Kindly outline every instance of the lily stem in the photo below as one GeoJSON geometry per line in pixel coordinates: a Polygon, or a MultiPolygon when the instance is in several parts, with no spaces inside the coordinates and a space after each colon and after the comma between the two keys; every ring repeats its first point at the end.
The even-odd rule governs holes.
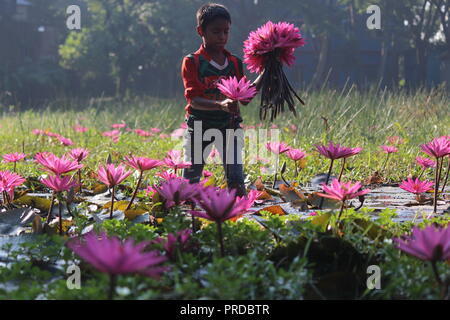
{"type": "Polygon", "coordinates": [[[274,180],[273,183],[272,188],[275,188],[277,179],[278,165],[279,159],[279,155],[277,155],[275,170],[274,180]]]}
{"type": "Polygon", "coordinates": [[[116,275],[111,274],[109,275],[110,279],[108,295],[108,300],[113,300],[114,296],[115,290],[116,285],[117,277],[116,275]]]}
{"type": "Polygon", "coordinates": [[[420,174],[418,178],[420,180],[426,169],[424,168],[420,174]]]}
{"type": "Polygon", "coordinates": [[[384,172],[384,171],[386,167],[387,163],[389,159],[390,153],[387,153],[387,156],[382,168],[382,170],[380,171],[383,176],[384,172]]]}
{"type": "Polygon", "coordinates": [[[112,192],[111,205],[110,214],[110,218],[111,220],[113,216],[114,204],[114,200],[115,186],[112,186],[112,192]]]}
{"type": "Polygon", "coordinates": [[[338,180],[339,182],[341,181],[341,177],[342,177],[346,161],[346,158],[343,158],[342,165],[338,180]]]}
{"type": "MultiPolygon", "coordinates": [[[[334,159],[331,159],[331,161],[328,173],[326,179],[325,185],[328,185],[331,174],[333,167],[334,159]]],[[[319,208],[320,209],[322,209],[323,204],[324,200],[323,196],[320,201],[319,208]]]]}
{"type": "MultiPolygon", "coordinates": [[[[441,191],[441,193],[443,193],[447,183],[449,177],[450,167],[450,156],[448,156],[448,163],[446,175],[441,191]]],[[[442,160],[443,162],[443,159],[442,160]]]]}
{"type": "Polygon", "coordinates": [[[143,175],[143,171],[140,171],[139,180],[138,178],[137,184],[131,199],[126,209],[127,210],[129,210],[130,209],[133,202],[137,194],[140,184],[142,180],[143,175]]]}
{"type": "Polygon", "coordinates": [[[58,208],[59,224],[59,235],[61,236],[63,235],[63,231],[62,214],[62,201],[59,200],[58,204],[58,208]]]}
{"type": "Polygon", "coordinates": [[[55,194],[53,191],[51,198],[51,202],[50,206],[46,220],[46,224],[49,225],[50,221],[51,214],[53,209],[55,196],[55,194]]]}
{"type": "Polygon", "coordinates": [[[218,222],[217,225],[218,236],[219,240],[220,248],[221,257],[223,257],[225,256],[224,247],[223,238],[222,227],[221,222],[218,222]]]}

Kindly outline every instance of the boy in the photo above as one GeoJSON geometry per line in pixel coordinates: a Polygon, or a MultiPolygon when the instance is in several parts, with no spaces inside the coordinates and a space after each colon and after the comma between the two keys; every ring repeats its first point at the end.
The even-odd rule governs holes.
{"type": "MultiPolygon", "coordinates": [[[[221,78],[236,76],[239,81],[243,76],[243,68],[242,61],[224,48],[227,43],[231,20],[228,10],[222,5],[209,3],[201,7],[197,12],[197,31],[203,42],[198,50],[194,53],[184,57],[182,64],[182,76],[185,89],[185,96],[188,103],[185,109],[188,128],[185,141],[185,160],[193,163],[190,168],[184,169],[183,176],[192,183],[198,183],[201,177],[205,161],[203,157],[206,148],[207,152],[212,147],[211,142],[203,141],[202,137],[206,130],[215,129],[220,131],[221,139],[212,139],[221,155],[226,175],[228,189],[237,189],[236,196],[242,196],[246,195],[242,162],[241,157],[243,138],[238,142],[237,137],[226,129],[231,129],[233,133],[237,128],[242,132],[239,123],[243,121],[240,115],[238,102],[227,98],[216,88],[216,82],[221,78]],[[199,160],[194,151],[197,147],[202,152],[199,160]],[[232,145],[234,150],[228,150],[232,145]]],[[[259,90],[261,75],[253,84],[259,90]]]]}

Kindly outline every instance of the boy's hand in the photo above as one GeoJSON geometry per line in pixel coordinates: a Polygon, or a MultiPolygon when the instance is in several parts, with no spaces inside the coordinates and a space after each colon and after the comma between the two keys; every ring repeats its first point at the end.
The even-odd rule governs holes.
{"type": "Polygon", "coordinates": [[[219,102],[219,107],[220,105],[221,110],[225,111],[229,113],[237,113],[238,111],[238,101],[235,101],[231,99],[228,98],[224,100],[219,102]]]}

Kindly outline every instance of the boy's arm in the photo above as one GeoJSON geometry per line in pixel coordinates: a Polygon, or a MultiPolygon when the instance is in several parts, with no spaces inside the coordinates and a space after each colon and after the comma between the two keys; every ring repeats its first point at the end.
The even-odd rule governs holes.
{"type": "Polygon", "coordinates": [[[194,97],[193,99],[192,97],[190,104],[192,108],[200,110],[209,110],[207,111],[216,110],[221,110],[220,105],[220,101],[216,100],[212,100],[200,97],[194,97]]]}
{"type": "Polygon", "coordinates": [[[205,110],[209,111],[214,110],[220,110],[228,112],[235,107],[237,107],[237,103],[234,101],[230,99],[220,100],[212,100],[200,97],[195,97],[191,100],[190,104],[192,108],[200,110],[205,110]]]}

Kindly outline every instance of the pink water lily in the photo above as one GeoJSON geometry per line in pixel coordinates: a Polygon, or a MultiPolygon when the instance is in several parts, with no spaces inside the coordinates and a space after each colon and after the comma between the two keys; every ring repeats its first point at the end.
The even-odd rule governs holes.
{"type": "Polygon", "coordinates": [[[0,171],[0,192],[3,193],[3,202],[7,202],[9,204],[14,198],[14,193],[15,187],[17,187],[23,184],[26,180],[26,179],[15,173],[12,173],[8,171],[0,171]]]}
{"type": "Polygon", "coordinates": [[[160,255],[159,251],[143,251],[148,246],[149,242],[143,242],[136,244],[133,239],[128,239],[123,242],[116,237],[108,238],[105,232],[98,236],[93,232],[90,232],[82,238],[78,238],[68,241],[67,246],[80,257],[99,271],[110,275],[110,282],[109,298],[112,299],[115,288],[115,276],[119,275],[135,273],[158,279],[162,274],[168,270],[168,267],[160,265],[168,259],[164,256],[160,255]]]}
{"type": "Polygon", "coordinates": [[[170,150],[167,154],[166,158],[163,160],[166,165],[174,169],[176,173],[177,169],[180,169],[189,168],[192,164],[191,162],[183,161],[181,157],[181,151],[177,150],[170,150]]]}
{"type": "Polygon", "coordinates": [[[383,153],[391,154],[389,153],[394,153],[398,152],[398,149],[396,147],[392,146],[383,145],[379,147],[385,152],[383,153]]]}
{"type": "Polygon", "coordinates": [[[192,211],[191,213],[195,215],[218,223],[222,223],[238,215],[245,213],[248,208],[253,204],[254,200],[247,197],[236,197],[236,190],[218,189],[212,187],[208,187],[200,190],[196,203],[205,211],[192,211]]]}
{"type": "Polygon", "coordinates": [[[33,129],[32,132],[32,134],[37,135],[44,135],[45,133],[45,131],[40,129],[33,129]]]}
{"type": "Polygon", "coordinates": [[[119,184],[129,176],[133,172],[129,171],[125,171],[125,167],[121,165],[116,167],[112,164],[107,164],[105,167],[101,166],[98,170],[98,179],[109,187],[112,188],[111,197],[110,219],[112,219],[114,206],[114,202],[115,186],[119,184]]]}
{"type": "Polygon", "coordinates": [[[182,128],[178,128],[174,130],[170,135],[170,137],[180,137],[184,136],[184,135],[186,131],[186,129],[182,128]]]}
{"type": "Polygon", "coordinates": [[[189,181],[183,178],[175,178],[169,180],[165,182],[159,186],[154,186],[154,188],[165,200],[165,207],[170,208],[174,206],[179,205],[186,201],[193,200],[197,196],[199,192],[199,188],[198,184],[190,184],[189,181]]]}
{"type": "Polygon", "coordinates": [[[300,149],[296,149],[290,148],[286,153],[287,156],[294,161],[297,161],[302,159],[306,157],[306,152],[300,149]]]}
{"type": "Polygon", "coordinates": [[[439,286],[440,292],[443,299],[447,296],[448,289],[448,282],[442,280],[439,274],[437,266],[437,262],[442,261],[450,261],[450,228],[448,225],[444,228],[431,225],[421,229],[414,227],[410,236],[406,235],[399,238],[394,238],[393,240],[397,248],[406,253],[421,260],[430,262],[436,281],[439,286]]]}
{"type": "Polygon", "coordinates": [[[305,158],[307,153],[300,149],[294,149],[292,148],[286,152],[286,155],[295,162],[295,175],[297,178],[299,173],[298,166],[297,161],[298,161],[305,158]]]}
{"type": "Polygon", "coordinates": [[[426,181],[422,181],[417,178],[415,179],[408,178],[407,180],[403,181],[402,182],[399,187],[404,190],[412,193],[417,194],[427,192],[433,188],[433,182],[426,181]]]}
{"type": "Polygon", "coordinates": [[[249,210],[258,196],[259,196],[259,192],[255,191],[251,192],[245,197],[236,197],[236,189],[229,190],[227,189],[217,189],[213,187],[208,187],[198,190],[200,191],[195,201],[204,211],[199,211],[193,210],[189,211],[192,215],[210,220],[216,222],[218,231],[218,235],[221,255],[224,256],[224,249],[222,231],[222,223],[225,221],[249,212],[249,210]]]}
{"type": "Polygon", "coordinates": [[[115,129],[118,129],[126,127],[126,123],[119,123],[117,124],[112,124],[111,127],[115,129]]]}
{"type": "Polygon", "coordinates": [[[283,142],[269,142],[267,143],[266,144],[266,148],[270,151],[276,154],[281,154],[286,152],[290,150],[292,148],[283,142]]]}
{"type": "Polygon", "coordinates": [[[44,167],[45,170],[52,172],[56,175],[60,175],[76,170],[83,168],[83,164],[79,164],[78,161],[73,161],[64,156],[60,158],[51,153],[45,152],[35,154],[35,160],[44,167]]]}
{"type": "Polygon", "coordinates": [[[69,241],[66,245],[79,256],[98,270],[102,272],[114,275],[134,273],[137,273],[156,278],[167,268],[158,265],[167,260],[164,256],[160,256],[157,251],[146,252],[142,251],[148,246],[148,242],[142,242],[136,245],[133,239],[129,239],[124,242],[120,241],[117,237],[108,238],[104,232],[98,237],[94,232],[90,232],[81,239],[74,239],[69,241]]]}
{"type": "Polygon", "coordinates": [[[345,201],[364,195],[370,192],[372,190],[368,189],[360,190],[362,186],[360,182],[357,182],[353,185],[352,182],[344,183],[339,182],[337,179],[333,179],[330,187],[325,184],[322,185],[323,191],[326,193],[318,193],[319,196],[332,199],[337,200],[342,202],[341,210],[337,220],[339,221],[341,215],[343,211],[345,205],[345,201]]]}
{"type": "Polygon", "coordinates": [[[130,157],[125,157],[126,163],[128,165],[139,171],[139,177],[134,191],[131,199],[126,209],[126,210],[130,209],[133,202],[137,194],[140,185],[142,180],[144,171],[147,171],[163,165],[165,164],[161,161],[157,160],[143,157],[138,157],[132,156],[130,157]]]}
{"type": "MultiPolygon", "coordinates": [[[[56,176],[51,175],[46,178],[42,178],[41,181],[44,185],[53,190],[51,200],[51,204],[48,212],[47,219],[47,225],[50,221],[53,205],[54,205],[55,195],[59,194],[64,191],[68,191],[72,188],[75,188],[80,185],[71,179],[73,178],[69,176],[60,176],[56,175],[56,176]]],[[[59,234],[63,236],[63,226],[61,202],[60,201],[59,210],[59,234]]],[[[69,205],[66,200],[67,206],[68,211],[69,209],[69,205]]]]}
{"type": "Polygon", "coordinates": [[[13,171],[16,172],[16,163],[26,157],[26,154],[22,153],[15,152],[13,153],[3,155],[3,162],[8,163],[13,162],[13,171]]]}
{"type": "Polygon", "coordinates": [[[156,191],[153,186],[147,186],[147,188],[145,190],[147,196],[154,196],[152,195],[156,193],[156,191]]]}
{"type": "Polygon", "coordinates": [[[140,157],[132,156],[128,157],[126,156],[125,158],[126,164],[130,166],[139,171],[145,171],[153,169],[163,165],[165,164],[162,161],[148,158],[144,157],[140,157]]]}
{"type": "Polygon", "coordinates": [[[255,190],[250,190],[246,196],[239,197],[236,197],[236,201],[238,204],[238,209],[236,210],[240,210],[242,214],[247,214],[253,211],[249,209],[253,206],[256,201],[263,193],[259,191],[255,190]]]}
{"type": "Polygon", "coordinates": [[[257,93],[257,91],[250,81],[247,80],[246,77],[243,77],[238,81],[236,77],[234,76],[227,79],[222,79],[217,83],[217,87],[221,92],[223,94],[229,98],[233,100],[244,102],[249,102],[257,93]]]}
{"type": "Polygon", "coordinates": [[[170,180],[175,178],[179,178],[175,173],[167,171],[162,172],[156,173],[156,176],[158,176],[163,179],[166,180],[170,180]]]}
{"type": "Polygon", "coordinates": [[[58,136],[57,138],[61,143],[62,144],[65,146],[69,146],[74,144],[72,140],[68,138],[62,137],[64,136],[58,136]]]}
{"type": "Polygon", "coordinates": [[[313,145],[317,148],[318,152],[327,158],[334,160],[343,158],[347,158],[351,156],[355,155],[361,152],[363,148],[353,148],[341,146],[340,144],[334,144],[333,142],[329,142],[328,146],[324,145],[313,145]]]}
{"type": "Polygon", "coordinates": [[[344,183],[339,182],[337,179],[333,179],[331,185],[332,186],[328,186],[323,183],[322,187],[325,193],[318,193],[318,195],[327,198],[334,199],[339,201],[343,201],[349,200],[368,193],[372,190],[368,189],[359,191],[362,186],[360,182],[357,182],[353,185],[352,182],[344,183]]]}
{"type": "Polygon", "coordinates": [[[75,131],[79,133],[83,133],[89,130],[88,129],[87,127],[84,127],[80,125],[76,125],[73,127],[75,131]]]}
{"type": "Polygon", "coordinates": [[[113,187],[119,184],[129,176],[132,172],[130,171],[126,171],[124,166],[120,165],[116,167],[112,164],[108,164],[105,166],[101,166],[98,170],[98,179],[109,187],[113,187]]]}
{"type": "MultiPolygon", "coordinates": [[[[278,155],[286,152],[290,150],[291,148],[286,143],[282,142],[269,142],[265,145],[267,149],[273,153],[278,155]]],[[[278,163],[279,161],[277,157],[275,165],[275,171],[273,183],[272,187],[275,188],[277,179],[278,167],[278,163]]]]}
{"type": "Polygon", "coordinates": [[[151,132],[140,129],[135,129],[134,132],[138,135],[144,137],[149,137],[155,135],[151,132]]]}
{"type": "Polygon", "coordinates": [[[207,170],[203,170],[202,175],[204,175],[202,176],[206,178],[212,176],[213,174],[213,173],[207,170]]]}
{"type": "MultiPolygon", "coordinates": [[[[421,150],[431,156],[433,156],[436,160],[435,175],[435,179],[434,208],[433,213],[437,213],[437,203],[438,193],[441,177],[441,172],[445,156],[450,155],[450,139],[446,136],[442,136],[434,139],[430,142],[420,146],[421,150]]],[[[445,179],[443,189],[444,189],[447,179],[445,179]]],[[[450,159],[448,169],[450,171],[450,159]]]]}
{"type": "Polygon", "coordinates": [[[70,153],[66,154],[72,159],[78,162],[79,163],[85,159],[89,154],[89,150],[82,148],[75,148],[68,152],[70,153]]]}
{"type": "Polygon", "coordinates": [[[25,158],[27,154],[15,152],[13,153],[3,155],[4,162],[16,162],[21,160],[25,158]]]}
{"type": "Polygon", "coordinates": [[[69,191],[72,188],[78,187],[78,183],[72,180],[73,179],[69,176],[55,176],[51,175],[46,178],[41,178],[41,183],[42,183],[54,191],[57,192],[69,191]]]}
{"type": "Polygon", "coordinates": [[[192,231],[193,230],[188,229],[182,230],[175,233],[176,234],[170,233],[168,234],[166,239],[162,238],[158,238],[152,242],[155,243],[162,244],[163,248],[165,251],[167,256],[172,260],[176,260],[176,253],[178,249],[181,252],[189,249],[189,242],[192,231]]]}
{"type": "Polygon", "coordinates": [[[106,131],[101,134],[106,137],[110,137],[112,138],[120,135],[121,132],[118,130],[114,130],[110,131],[106,131]]]}
{"type": "Polygon", "coordinates": [[[420,165],[423,169],[431,168],[436,166],[436,162],[428,158],[418,156],[417,158],[416,156],[416,163],[420,165]]]}
{"type": "MultiPolygon", "coordinates": [[[[325,184],[328,185],[329,180],[331,176],[334,163],[335,160],[339,159],[343,159],[342,164],[341,170],[339,176],[338,181],[340,181],[344,171],[346,158],[347,158],[360,153],[363,149],[358,147],[356,148],[345,147],[338,144],[334,144],[333,142],[329,142],[328,146],[324,145],[314,145],[319,153],[327,158],[331,160],[325,184]]],[[[321,209],[323,204],[323,200],[322,198],[319,205],[319,209],[321,209]]]]}
{"type": "Polygon", "coordinates": [[[421,150],[431,156],[435,158],[441,158],[445,156],[450,154],[450,141],[446,136],[442,136],[434,139],[430,142],[421,146],[421,150]]]}
{"type": "Polygon", "coordinates": [[[428,226],[423,229],[420,229],[416,227],[413,228],[411,236],[407,236],[402,238],[394,238],[394,241],[399,249],[409,254],[422,260],[434,262],[450,260],[450,229],[448,226],[445,228],[437,228],[434,226],[428,226]]]}

